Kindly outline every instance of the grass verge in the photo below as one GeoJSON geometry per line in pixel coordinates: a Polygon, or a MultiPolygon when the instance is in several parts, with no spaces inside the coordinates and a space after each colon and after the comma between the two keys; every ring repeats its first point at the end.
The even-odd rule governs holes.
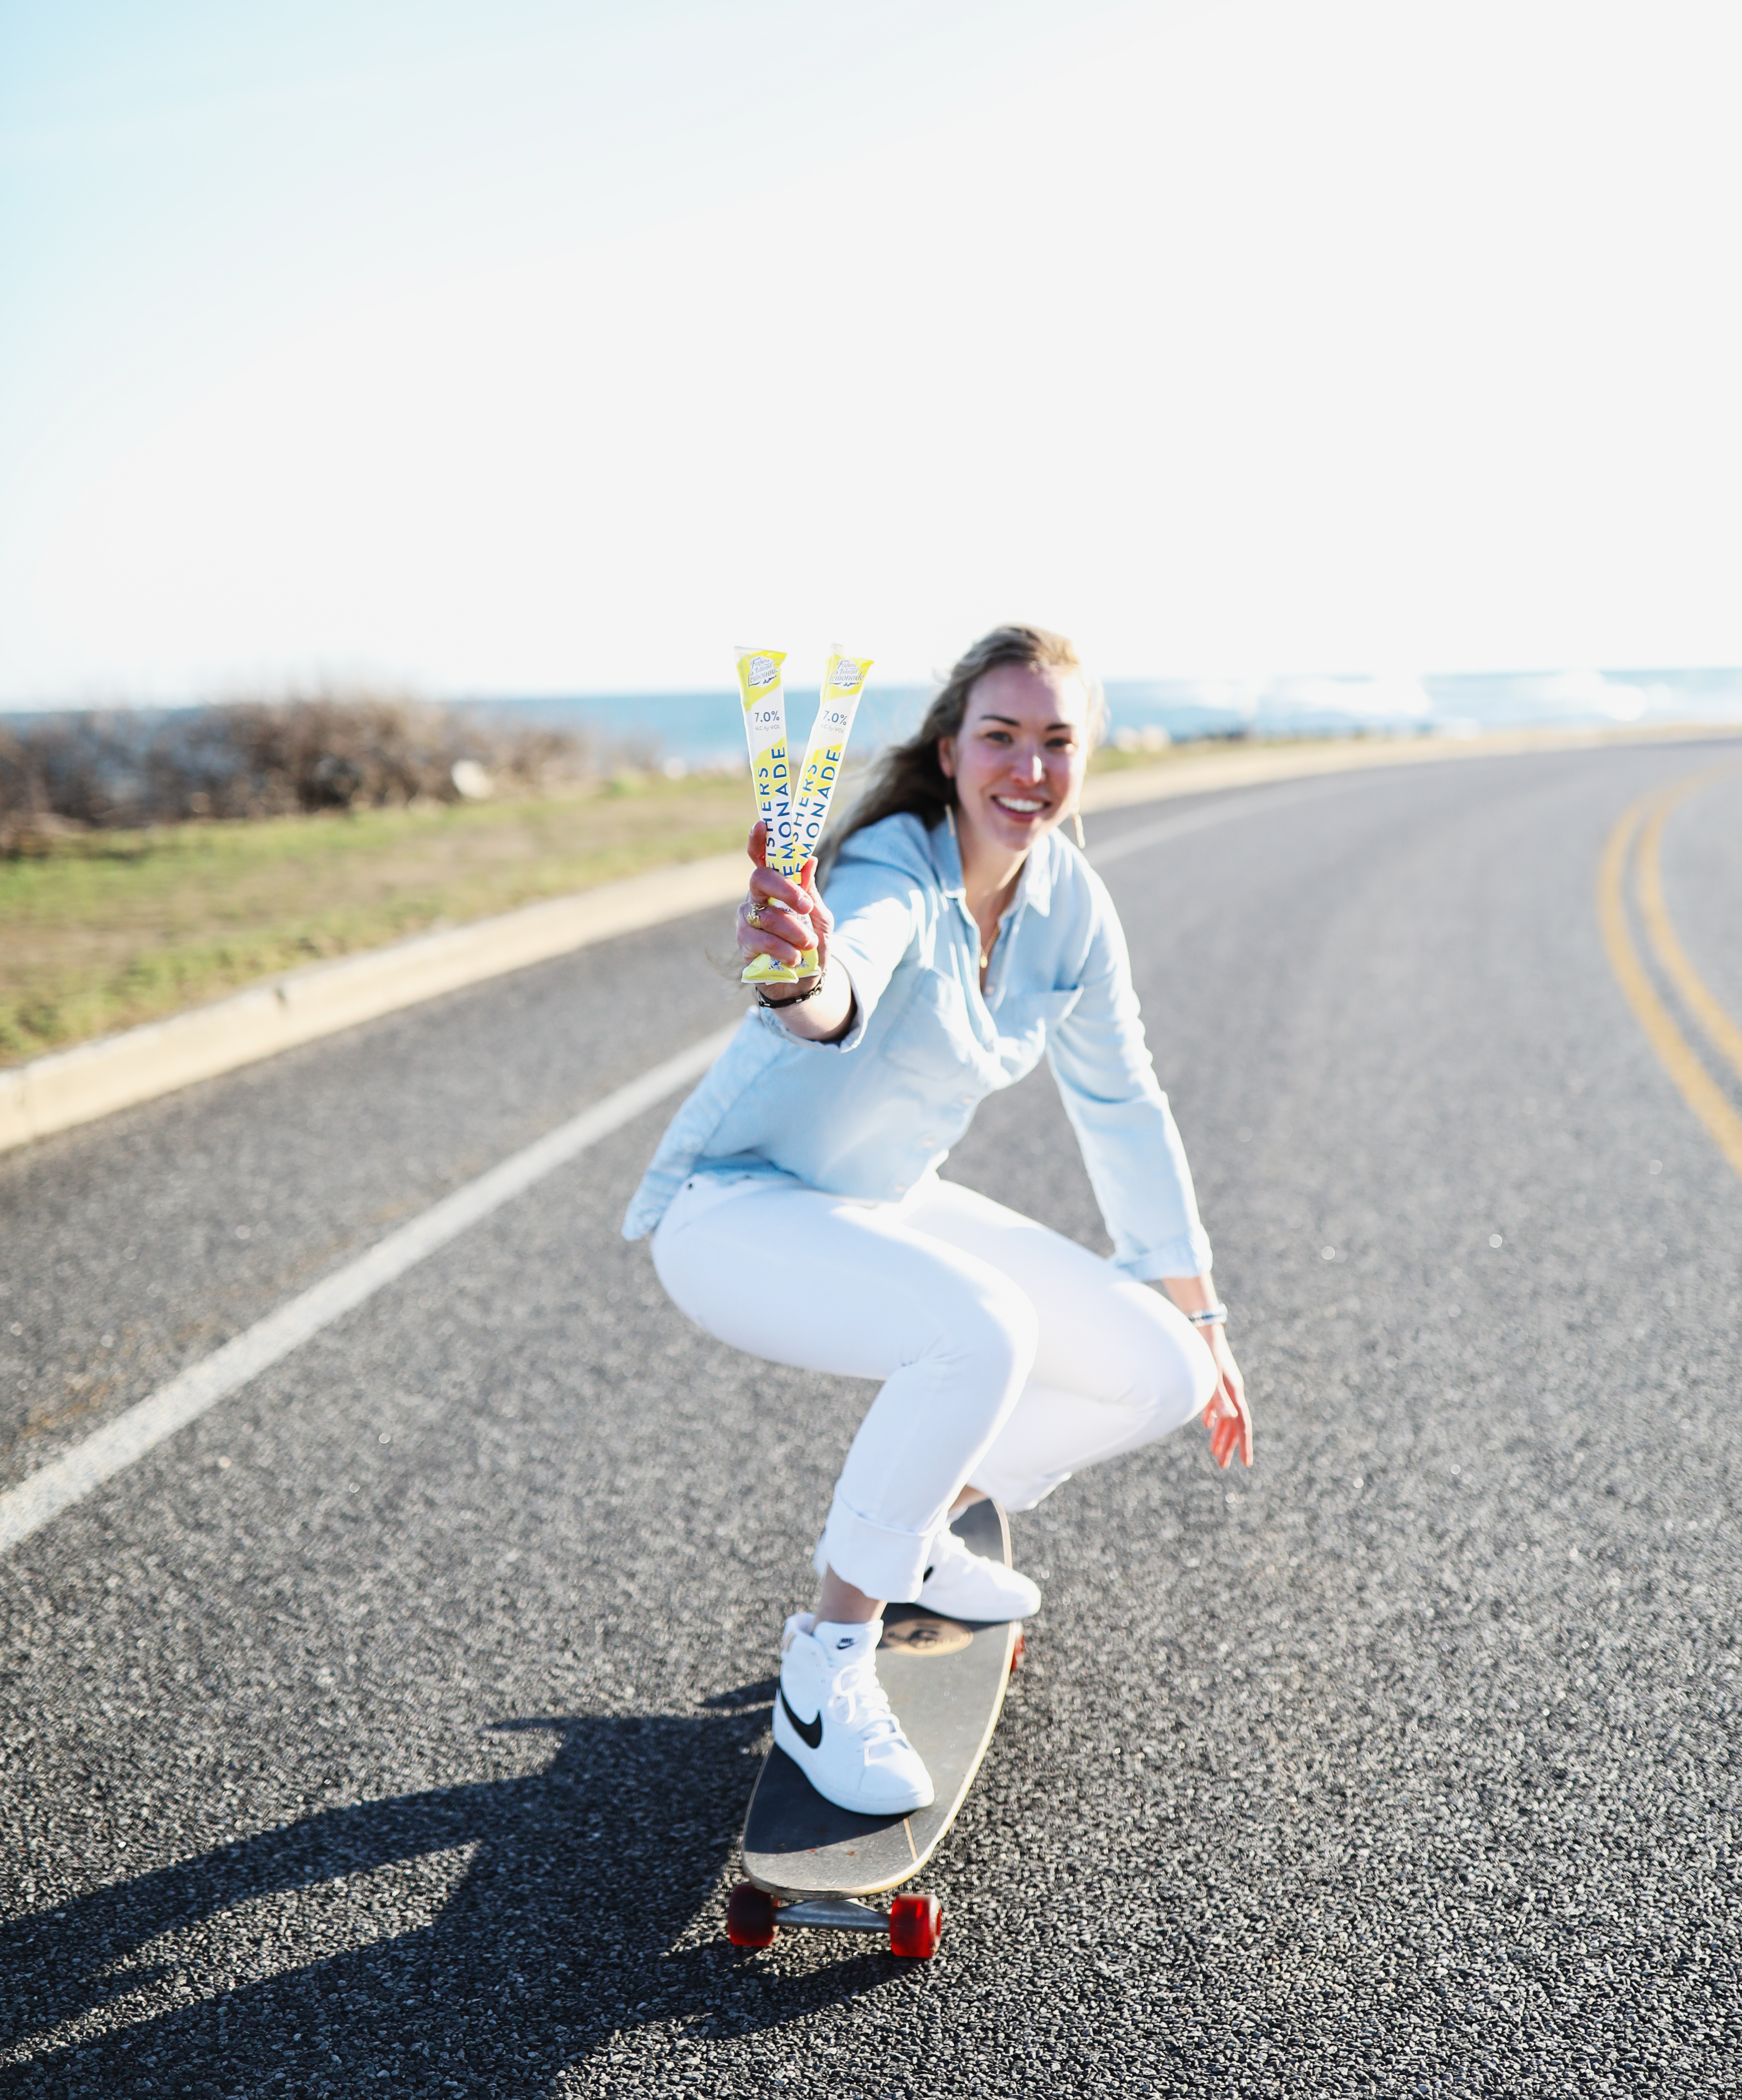
{"type": "Polygon", "coordinates": [[[627,779],[597,792],[507,802],[84,832],[55,839],[41,855],[0,862],[0,1065],[13,1065],[125,1026],[165,1017],[299,964],[379,946],[435,926],[463,922],[645,870],[742,846],[751,815],[748,781],[739,776],[669,781],[655,775],[627,779]]]}

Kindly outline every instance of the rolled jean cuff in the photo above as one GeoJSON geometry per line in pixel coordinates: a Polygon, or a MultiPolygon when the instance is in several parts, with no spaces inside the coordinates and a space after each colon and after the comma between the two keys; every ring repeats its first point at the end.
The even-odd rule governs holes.
{"type": "Polygon", "coordinates": [[[818,1550],[818,1558],[842,1579],[871,1598],[905,1603],[917,1599],[928,1562],[928,1551],[936,1530],[917,1533],[894,1529],[875,1523],[854,1511],[836,1493],[818,1550]]]}

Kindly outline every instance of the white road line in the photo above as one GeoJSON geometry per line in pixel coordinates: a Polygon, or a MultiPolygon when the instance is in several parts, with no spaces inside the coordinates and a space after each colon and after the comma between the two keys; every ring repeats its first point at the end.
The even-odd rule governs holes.
{"type": "Polygon", "coordinates": [[[707,1070],[736,1031],[736,1021],[648,1070],[439,1202],[311,1289],[284,1304],[46,1466],[0,1495],[0,1552],[16,1544],[68,1507],[469,1228],[707,1070]]]}
{"type": "Polygon", "coordinates": [[[1103,843],[1091,845],[1085,856],[1097,869],[1126,856],[1230,819],[1311,800],[1371,776],[1339,775],[1290,788],[1264,788],[1236,795],[1209,807],[1175,813],[1116,834],[1103,843]]]}

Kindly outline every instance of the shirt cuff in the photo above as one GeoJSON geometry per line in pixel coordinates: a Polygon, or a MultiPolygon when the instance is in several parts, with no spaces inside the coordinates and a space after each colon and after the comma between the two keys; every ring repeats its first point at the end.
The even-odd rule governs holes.
{"type": "Polygon", "coordinates": [[[1210,1274],[1214,1263],[1209,1238],[1201,1226],[1196,1226],[1186,1234],[1162,1246],[1116,1260],[1115,1268],[1140,1282],[1153,1282],[1169,1277],[1198,1277],[1210,1274]]]}

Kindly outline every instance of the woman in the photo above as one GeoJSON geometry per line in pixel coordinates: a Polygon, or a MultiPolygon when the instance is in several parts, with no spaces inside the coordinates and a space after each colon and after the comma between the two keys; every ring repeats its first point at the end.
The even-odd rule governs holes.
{"type": "Polygon", "coordinates": [[[812,862],[795,882],[765,867],[761,825],[750,836],[754,869],[737,924],[739,952],[792,963],[814,947],[818,974],[761,990],[757,1010],[673,1121],[629,1210],[627,1237],[652,1233],[655,1268],[673,1302],[708,1333],[757,1356],[799,1368],[883,1382],[848,1454],[814,1561],[822,1581],[817,1609],[786,1621],[774,1736],[827,1799],[864,1813],[902,1813],[933,1800],[932,1783],[878,1686],[874,1661],[885,1600],[911,1600],[964,1619],[1008,1621],[1036,1611],[1040,1592],[1028,1577],[969,1552],[948,1527],[952,1514],[986,1493],[1025,1510],[1083,1465],[1147,1445],[1202,1412],[1217,1464],[1251,1461],[1251,1427],[1182,1147],[1146,1050],[1122,929],[1106,889],[1058,828],[1076,810],[1100,708],[1070,643],[1039,629],[1010,626],[993,632],[962,657],[914,739],[890,753],[845,832],[822,901],[812,862]],[[1044,1052],[1052,1066],[1116,1250],[1109,1261],[936,1173],[981,1098],[1028,1073],[1044,1052]],[[765,1282],[770,1264],[801,1281],[802,1312],[783,1318],[765,1282]]]}

